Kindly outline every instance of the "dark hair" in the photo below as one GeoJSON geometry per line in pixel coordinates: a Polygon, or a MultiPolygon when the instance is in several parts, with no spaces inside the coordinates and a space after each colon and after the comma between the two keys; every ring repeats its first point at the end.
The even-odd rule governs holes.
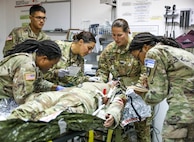
{"type": "Polygon", "coordinates": [[[79,41],[81,39],[85,42],[87,43],[92,42],[96,43],[96,40],[94,36],[91,32],[83,31],[73,36],[73,40],[75,41],[79,41]]]}
{"type": "Polygon", "coordinates": [[[144,45],[145,44],[149,45],[153,47],[154,46],[159,42],[163,43],[163,44],[178,48],[182,48],[181,45],[172,38],[166,38],[162,36],[157,36],[150,34],[152,33],[146,32],[142,32],[144,33],[140,33],[136,35],[135,35],[130,45],[130,46],[129,50],[133,51],[134,50],[142,49],[144,45]]]}
{"type": "Polygon", "coordinates": [[[36,52],[37,56],[41,56],[43,55],[47,56],[49,60],[56,59],[56,58],[60,58],[62,55],[61,51],[58,45],[58,44],[53,41],[49,40],[38,41],[36,40],[29,39],[15,46],[14,49],[10,50],[7,55],[7,56],[12,54],[19,53],[31,53],[36,52]]]}
{"type": "Polygon", "coordinates": [[[112,28],[115,27],[121,27],[122,28],[124,32],[129,32],[129,26],[127,21],[123,19],[119,18],[120,19],[115,19],[117,20],[113,21],[112,26],[112,28]]]}
{"type": "Polygon", "coordinates": [[[44,13],[46,13],[46,12],[45,8],[39,5],[34,5],[30,8],[29,13],[31,15],[35,13],[35,12],[40,11],[44,13]]]}

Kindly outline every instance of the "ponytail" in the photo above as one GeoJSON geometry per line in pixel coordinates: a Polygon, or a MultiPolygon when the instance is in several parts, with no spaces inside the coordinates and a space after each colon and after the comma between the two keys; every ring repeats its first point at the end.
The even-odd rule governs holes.
{"type": "Polygon", "coordinates": [[[148,32],[142,32],[144,33],[140,33],[135,36],[132,41],[130,45],[130,46],[129,50],[133,51],[134,50],[142,49],[144,45],[145,44],[149,45],[153,47],[154,46],[159,42],[163,43],[163,44],[178,48],[182,48],[180,44],[173,39],[171,38],[167,38],[160,36],[155,36],[148,32]]]}

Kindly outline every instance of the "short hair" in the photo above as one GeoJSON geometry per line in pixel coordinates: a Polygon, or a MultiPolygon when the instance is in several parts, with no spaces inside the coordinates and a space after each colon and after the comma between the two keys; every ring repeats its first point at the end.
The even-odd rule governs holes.
{"type": "Polygon", "coordinates": [[[46,13],[46,12],[45,8],[39,5],[34,5],[30,8],[29,13],[31,15],[35,13],[35,12],[40,11],[44,13],[46,13]]]}

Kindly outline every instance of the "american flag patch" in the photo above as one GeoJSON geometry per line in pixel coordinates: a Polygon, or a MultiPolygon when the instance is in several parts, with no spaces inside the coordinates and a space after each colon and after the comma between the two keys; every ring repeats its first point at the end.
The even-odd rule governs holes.
{"type": "Polygon", "coordinates": [[[35,80],[35,74],[25,74],[25,80],[35,80]]]}
{"type": "Polygon", "coordinates": [[[7,41],[12,40],[12,36],[11,35],[6,38],[7,41]]]}

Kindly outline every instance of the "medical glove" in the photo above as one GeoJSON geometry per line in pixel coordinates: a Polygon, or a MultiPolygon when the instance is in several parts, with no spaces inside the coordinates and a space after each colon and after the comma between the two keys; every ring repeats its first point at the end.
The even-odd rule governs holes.
{"type": "Polygon", "coordinates": [[[65,87],[59,85],[56,87],[56,91],[59,91],[65,89],[65,87]]]}

